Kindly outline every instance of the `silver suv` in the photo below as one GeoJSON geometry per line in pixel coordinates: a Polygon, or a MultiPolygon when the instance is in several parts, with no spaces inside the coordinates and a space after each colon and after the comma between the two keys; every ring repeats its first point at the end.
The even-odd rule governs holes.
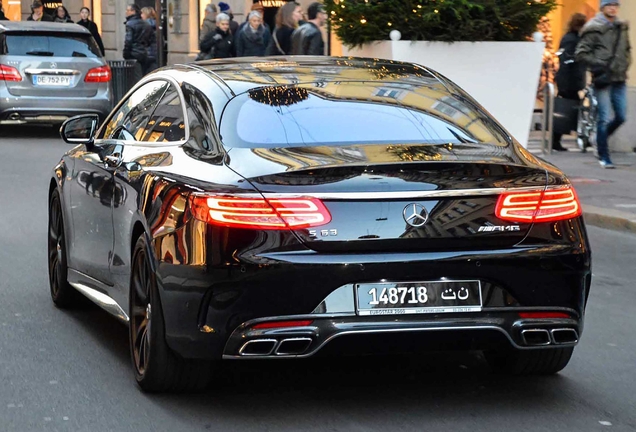
{"type": "Polygon", "coordinates": [[[44,123],[49,124],[61,123],[70,116],[87,113],[94,113],[103,118],[107,116],[113,106],[113,94],[111,84],[112,73],[94,40],[88,30],[76,24],[69,24],[38,22],[18,22],[2,21],[0,25],[0,124],[44,123]]]}

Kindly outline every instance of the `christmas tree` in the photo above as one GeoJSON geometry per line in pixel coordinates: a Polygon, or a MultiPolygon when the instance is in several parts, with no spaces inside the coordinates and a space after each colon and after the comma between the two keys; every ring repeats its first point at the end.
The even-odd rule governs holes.
{"type": "Polygon", "coordinates": [[[459,41],[523,41],[528,39],[536,29],[540,19],[546,15],[557,6],[557,0],[325,0],[324,2],[330,16],[332,26],[343,43],[350,46],[358,46],[369,42],[389,39],[389,35],[392,30],[399,30],[402,40],[419,40],[452,42],[459,41]]]}

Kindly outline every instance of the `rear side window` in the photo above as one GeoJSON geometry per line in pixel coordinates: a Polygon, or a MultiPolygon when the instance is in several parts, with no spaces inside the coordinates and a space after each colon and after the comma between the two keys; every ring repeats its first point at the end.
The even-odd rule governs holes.
{"type": "Polygon", "coordinates": [[[41,32],[20,32],[18,33],[6,33],[4,39],[4,44],[3,51],[6,55],[25,56],[62,57],[91,58],[102,58],[101,53],[96,43],[90,34],[59,33],[41,32]]]}
{"type": "Polygon", "coordinates": [[[177,91],[172,85],[170,87],[153,113],[151,118],[146,127],[146,131],[141,141],[154,142],[177,142],[185,139],[185,132],[184,113],[182,108],[182,104],[177,91]]]}

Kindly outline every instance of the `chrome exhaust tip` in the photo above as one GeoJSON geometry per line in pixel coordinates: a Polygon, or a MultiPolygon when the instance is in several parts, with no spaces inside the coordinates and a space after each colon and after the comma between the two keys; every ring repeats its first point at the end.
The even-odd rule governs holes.
{"type": "Polygon", "coordinates": [[[560,328],[551,330],[552,339],[555,344],[572,344],[577,343],[579,338],[578,334],[576,330],[571,328],[560,328]]]}
{"type": "Polygon", "coordinates": [[[300,338],[295,338],[283,339],[280,343],[276,349],[276,355],[298,355],[302,354],[307,351],[312,341],[311,338],[302,337],[300,338]]]}
{"type": "Polygon", "coordinates": [[[8,117],[9,120],[15,121],[20,120],[21,117],[19,113],[15,112],[12,112],[8,117]]]}
{"type": "Polygon", "coordinates": [[[273,351],[278,341],[274,339],[256,339],[248,341],[241,347],[239,351],[239,355],[244,356],[266,356],[272,354],[273,351]]]}
{"type": "Polygon", "coordinates": [[[551,344],[550,332],[545,329],[526,329],[521,331],[521,336],[525,345],[532,346],[543,346],[551,344]]]}

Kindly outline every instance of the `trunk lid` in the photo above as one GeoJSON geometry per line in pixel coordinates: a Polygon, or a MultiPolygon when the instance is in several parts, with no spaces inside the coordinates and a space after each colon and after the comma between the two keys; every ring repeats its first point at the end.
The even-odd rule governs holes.
{"type": "Polygon", "coordinates": [[[229,166],[242,175],[266,198],[286,196],[310,196],[320,198],[332,215],[331,223],[312,229],[293,230],[308,248],[322,252],[363,252],[475,249],[509,247],[519,243],[529,231],[531,224],[500,221],[495,215],[496,202],[502,191],[509,188],[546,187],[547,173],[543,166],[525,163],[509,148],[480,146],[433,146],[429,145],[278,148],[274,149],[231,149],[229,166]]]}

